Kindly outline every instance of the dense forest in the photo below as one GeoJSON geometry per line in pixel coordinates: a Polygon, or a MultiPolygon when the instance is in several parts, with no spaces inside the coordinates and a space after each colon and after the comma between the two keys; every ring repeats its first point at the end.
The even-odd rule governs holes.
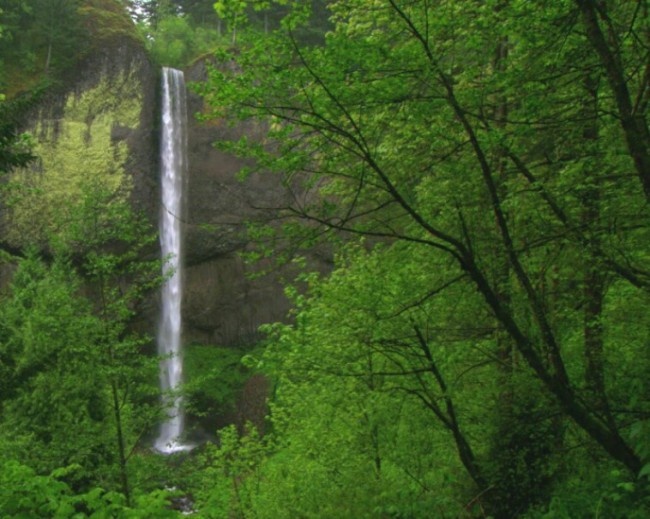
{"type": "MultiPolygon", "coordinates": [[[[205,100],[202,120],[257,124],[264,134],[214,144],[248,160],[240,175],[269,174],[292,193],[291,203],[275,208],[273,222],[250,222],[248,262],[293,263],[298,275],[285,283],[294,307],[285,322],[264,325],[264,339],[239,360],[242,370],[265,376],[272,385],[265,428],[226,426],[192,451],[163,456],[150,451],[149,434],[163,414],[157,395],[157,359],[148,348],[152,338],[131,326],[139,303],[161,285],[160,261],[152,258],[156,230],[128,204],[90,182],[76,206],[51,216],[58,231],[19,250],[3,246],[1,263],[11,271],[0,297],[0,517],[177,517],[185,500],[198,518],[644,518],[650,516],[650,177],[650,4],[645,0],[313,0],[4,0],[0,8],[0,204],[9,207],[22,192],[9,175],[39,158],[21,118],[42,96],[54,91],[107,31],[140,41],[156,65],[184,68],[199,59],[208,63],[208,79],[189,86],[205,100]],[[331,260],[329,269],[312,269],[304,254],[318,247],[331,260]]],[[[213,376],[190,383],[232,399],[213,376]]]]}

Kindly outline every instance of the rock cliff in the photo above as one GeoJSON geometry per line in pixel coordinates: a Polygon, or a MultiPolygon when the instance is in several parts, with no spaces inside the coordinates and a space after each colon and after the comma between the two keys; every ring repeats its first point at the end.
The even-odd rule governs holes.
{"type": "MultiPolygon", "coordinates": [[[[48,95],[30,114],[26,128],[35,136],[37,161],[26,171],[17,172],[13,178],[16,186],[12,202],[3,208],[0,220],[4,242],[15,248],[35,243],[46,247],[47,238],[61,223],[61,217],[89,185],[100,183],[118,196],[129,197],[135,210],[143,211],[155,226],[159,214],[158,141],[159,70],[150,63],[144,47],[136,39],[110,35],[81,62],[64,87],[48,95]]],[[[188,209],[186,231],[186,285],[183,310],[185,342],[223,346],[242,346],[256,342],[259,324],[284,319],[289,307],[280,283],[282,272],[251,280],[248,276],[254,268],[244,262],[239,253],[247,247],[245,221],[261,215],[260,207],[279,205],[284,193],[271,177],[253,176],[242,183],[236,177],[242,161],[213,147],[215,140],[237,137],[243,132],[256,133],[256,128],[230,128],[217,121],[202,123],[191,115],[201,111],[201,97],[190,93],[188,209]]],[[[186,72],[188,82],[203,80],[205,64],[199,63],[186,72]]],[[[153,303],[143,316],[153,330],[157,313],[153,303]]]]}
{"type": "MultiPolygon", "coordinates": [[[[25,129],[34,135],[37,160],[27,171],[16,172],[8,184],[16,184],[11,200],[0,209],[0,233],[4,244],[17,249],[35,243],[47,250],[48,238],[65,220],[66,211],[73,206],[87,187],[99,183],[117,196],[127,198],[136,210],[143,211],[155,227],[160,209],[159,170],[159,70],[150,61],[142,43],[127,34],[104,31],[101,43],[88,52],[63,87],[50,93],[29,115],[25,129]]],[[[290,305],[283,292],[282,282],[286,269],[252,279],[249,275],[269,265],[248,265],[239,254],[250,246],[246,233],[246,220],[274,217],[267,208],[284,205],[288,195],[273,176],[252,176],[242,182],[236,178],[243,161],[215,148],[214,141],[248,135],[259,135],[260,129],[252,126],[231,128],[219,121],[201,122],[191,115],[202,111],[202,100],[198,95],[189,93],[189,150],[188,208],[184,228],[186,234],[183,315],[184,343],[200,376],[208,375],[199,371],[215,362],[214,347],[237,348],[239,352],[220,359],[222,370],[236,371],[240,354],[259,340],[258,328],[261,324],[285,319],[290,305]]],[[[239,399],[238,409],[215,409],[211,416],[221,416],[221,422],[251,420],[263,427],[267,382],[258,376],[246,381],[248,374],[242,373],[231,385],[232,399],[239,399]]],[[[153,293],[150,302],[142,309],[137,327],[154,337],[158,310],[157,297],[153,293]]],[[[200,62],[186,71],[186,80],[190,83],[205,79],[205,63],[200,62]]],[[[219,407],[224,396],[209,396],[209,388],[203,387],[198,392],[219,407]]],[[[220,373],[215,385],[228,383],[220,373]]],[[[204,426],[213,430],[215,421],[204,426]]]]}
{"type": "Polygon", "coordinates": [[[2,211],[2,234],[5,241],[15,247],[37,243],[45,246],[49,234],[56,231],[70,206],[78,200],[82,192],[94,185],[101,185],[118,196],[129,197],[137,209],[143,211],[154,221],[157,214],[156,90],[157,72],[148,59],[144,47],[134,39],[120,37],[104,40],[104,44],[82,61],[63,87],[51,91],[28,116],[26,127],[35,137],[35,153],[38,158],[27,170],[15,172],[9,181],[14,196],[8,200],[2,211]]]}
{"type": "MultiPolygon", "coordinates": [[[[272,219],[272,211],[264,208],[276,207],[282,204],[287,194],[273,176],[253,175],[244,181],[237,180],[237,173],[243,165],[242,160],[217,149],[213,142],[220,140],[238,139],[242,134],[255,135],[261,131],[253,126],[232,128],[219,121],[201,122],[193,116],[190,123],[189,139],[188,221],[186,227],[186,299],[184,305],[184,319],[186,336],[189,341],[229,346],[250,344],[256,340],[259,324],[285,319],[289,306],[279,281],[286,272],[276,271],[253,280],[248,276],[265,265],[250,266],[243,261],[240,254],[248,246],[245,225],[249,219],[272,219]]],[[[205,80],[205,62],[200,62],[185,72],[189,83],[205,80]]],[[[202,112],[202,100],[198,95],[190,93],[188,100],[190,115],[202,112]]]]}

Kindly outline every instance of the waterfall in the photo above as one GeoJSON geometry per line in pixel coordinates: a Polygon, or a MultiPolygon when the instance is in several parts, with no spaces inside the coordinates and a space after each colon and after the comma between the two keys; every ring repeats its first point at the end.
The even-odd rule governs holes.
{"type": "Polygon", "coordinates": [[[157,341],[158,352],[161,356],[160,369],[160,381],[163,403],[167,412],[167,418],[160,426],[160,431],[154,445],[157,451],[167,454],[192,448],[181,441],[184,427],[184,417],[181,397],[173,392],[179,389],[182,380],[181,321],[182,278],[182,239],[183,187],[187,165],[187,115],[184,77],[182,71],[163,67],[162,88],[162,97],[161,174],[161,189],[162,201],[159,228],[165,281],[161,293],[161,312],[158,326],[157,341]]]}

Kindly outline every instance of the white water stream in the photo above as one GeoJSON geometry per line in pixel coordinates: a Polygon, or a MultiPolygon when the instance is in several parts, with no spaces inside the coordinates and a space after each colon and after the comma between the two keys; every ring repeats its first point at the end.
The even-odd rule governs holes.
{"type": "Polygon", "coordinates": [[[184,420],[181,397],[176,393],[182,382],[183,361],[181,348],[182,249],[183,186],[187,169],[187,116],[185,86],[183,72],[163,67],[162,100],[161,171],[161,182],[162,204],[159,227],[162,256],[164,261],[163,272],[166,279],[162,287],[161,300],[161,311],[157,337],[158,354],[162,357],[160,364],[160,383],[163,401],[168,417],[160,426],[159,437],[155,440],[154,449],[165,454],[192,449],[191,445],[183,444],[184,420]]]}

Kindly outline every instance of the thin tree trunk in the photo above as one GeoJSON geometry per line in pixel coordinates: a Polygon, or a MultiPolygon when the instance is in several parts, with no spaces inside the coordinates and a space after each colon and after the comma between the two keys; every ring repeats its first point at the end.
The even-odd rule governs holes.
{"type": "Polygon", "coordinates": [[[51,39],[48,45],[48,46],[46,58],[44,69],[44,73],[47,75],[49,73],[49,69],[51,60],[52,50],[52,44],[51,39]]]}
{"type": "MultiPolygon", "coordinates": [[[[603,301],[605,286],[605,279],[599,263],[595,258],[587,257],[584,269],[584,280],[583,293],[584,301],[583,330],[585,365],[585,382],[589,399],[594,408],[605,417],[612,428],[616,426],[610,412],[606,394],[604,356],[604,342],[602,320],[603,301]]],[[[587,151],[592,164],[586,168],[582,197],[582,223],[589,241],[588,250],[600,250],[600,240],[597,230],[600,214],[601,184],[594,170],[598,167],[598,157],[591,155],[595,150],[599,135],[597,120],[598,90],[598,77],[588,76],[583,80],[586,93],[582,116],[586,122],[583,128],[583,137],[587,146],[595,149],[587,151]]]]}
{"type": "MultiPolygon", "coordinates": [[[[502,325],[497,321],[496,341],[497,345],[497,353],[502,369],[502,373],[507,380],[502,389],[502,395],[506,401],[511,403],[512,393],[510,378],[512,367],[513,342],[504,330],[502,325]]],[[[510,281],[511,273],[509,262],[503,256],[501,246],[496,246],[494,253],[496,267],[495,280],[495,289],[504,306],[510,309],[511,303],[511,286],[510,281]]],[[[497,188],[501,199],[505,199],[508,193],[507,176],[507,159],[503,150],[498,150],[495,154],[494,160],[497,170],[497,188]]],[[[506,97],[502,92],[497,92],[496,106],[494,115],[495,125],[499,130],[503,130],[506,126],[508,111],[508,103],[506,97]]],[[[508,38],[503,36],[497,45],[493,65],[497,74],[505,72],[508,55],[508,38]]]]}
{"type": "Polygon", "coordinates": [[[115,382],[112,380],[111,385],[114,413],[116,425],[116,431],[120,468],[120,476],[122,491],[125,497],[127,506],[130,506],[130,490],[128,480],[126,455],[125,454],[125,445],[122,427],[122,421],[119,401],[118,390],[115,382]]]}
{"type": "Polygon", "coordinates": [[[580,10],[588,39],[591,45],[599,57],[604,69],[610,87],[613,92],[620,122],[628,149],[633,161],[647,200],[650,201],[650,132],[643,113],[635,113],[620,56],[616,50],[612,50],[604,35],[599,22],[599,16],[606,19],[605,2],[600,2],[597,7],[593,0],[575,0],[580,10]]]}
{"type": "Polygon", "coordinates": [[[420,347],[427,361],[428,367],[430,372],[434,377],[442,393],[445,404],[445,412],[438,408],[436,415],[441,419],[443,423],[452,433],[460,460],[470,476],[477,486],[481,493],[489,489],[489,484],[478,464],[470,444],[460,428],[452,398],[450,397],[447,385],[435,362],[431,350],[427,341],[419,327],[414,326],[414,330],[420,347]]]}

